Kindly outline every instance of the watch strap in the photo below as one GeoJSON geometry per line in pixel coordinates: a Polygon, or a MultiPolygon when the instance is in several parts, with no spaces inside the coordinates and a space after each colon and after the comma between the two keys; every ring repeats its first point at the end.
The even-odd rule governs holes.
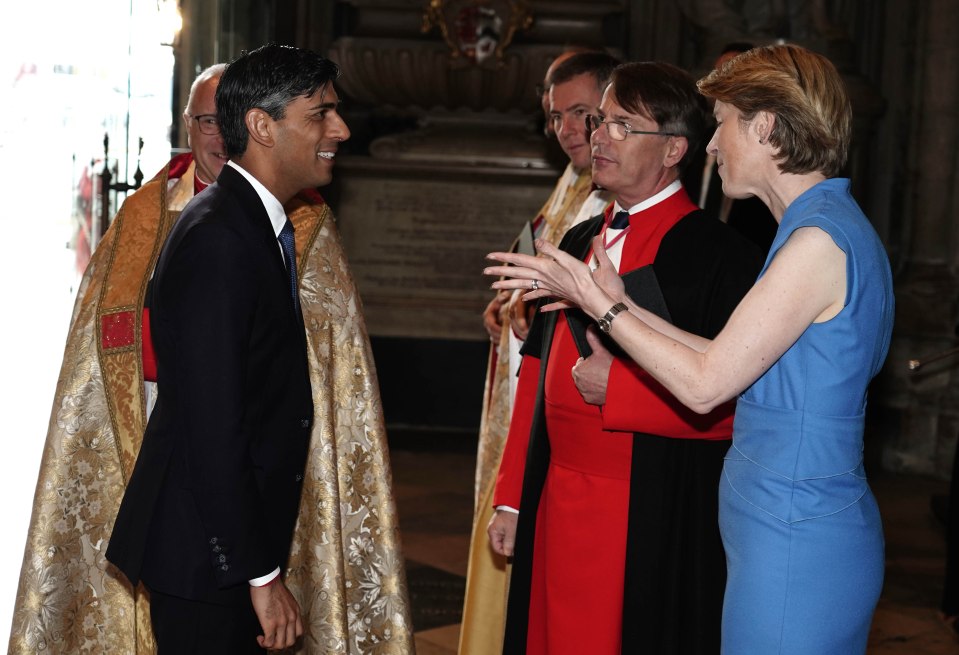
{"type": "Polygon", "coordinates": [[[626,304],[622,302],[618,302],[611,307],[602,317],[598,319],[598,323],[599,329],[605,333],[608,333],[611,329],[612,320],[621,312],[628,310],[628,308],[626,304]]]}

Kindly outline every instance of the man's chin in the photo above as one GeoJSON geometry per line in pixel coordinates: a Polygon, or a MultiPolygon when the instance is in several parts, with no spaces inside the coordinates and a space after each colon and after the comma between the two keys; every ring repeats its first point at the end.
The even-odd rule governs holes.
{"type": "Polygon", "coordinates": [[[331,183],[333,177],[331,172],[330,174],[323,176],[318,176],[312,180],[312,185],[311,183],[310,188],[324,187],[331,183]]]}
{"type": "Polygon", "coordinates": [[[606,185],[603,180],[604,176],[602,171],[598,171],[596,166],[594,164],[590,169],[593,184],[597,185],[605,189],[609,189],[606,185]]]}

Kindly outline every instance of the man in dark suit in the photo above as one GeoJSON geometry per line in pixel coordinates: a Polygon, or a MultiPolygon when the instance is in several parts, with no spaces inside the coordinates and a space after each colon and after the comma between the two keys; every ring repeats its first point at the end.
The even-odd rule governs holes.
{"type": "Polygon", "coordinates": [[[296,521],[313,411],[303,321],[296,288],[294,234],[282,206],[302,189],[325,185],[331,180],[336,147],[351,134],[337,112],[336,65],[312,52],[271,44],[243,55],[228,66],[216,92],[217,119],[230,159],[215,183],[188,205],[166,241],[154,274],[151,319],[160,394],[114,526],[107,556],[135,585],[141,578],[151,593],[151,618],[160,653],[253,653],[290,647],[303,632],[299,606],[281,579],[296,521]]]}

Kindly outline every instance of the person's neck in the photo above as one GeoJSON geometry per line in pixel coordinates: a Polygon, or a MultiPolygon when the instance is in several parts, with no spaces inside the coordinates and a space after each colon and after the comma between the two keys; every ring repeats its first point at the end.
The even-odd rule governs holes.
{"type": "Polygon", "coordinates": [[[801,195],[816,185],[828,178],[819,171],[811,173],[799,174],[781,173],[773,179],[765,193],[756,194],[767,206],[777,222],[780,222],[787,208],[801,195]]]}
{"type": "Polygon", "coordinates": [[[616,202],[625,210],[629,210],[638,205],[646,205],[655,204],[655,202],[649,203],[659,194],[672,185],[677,179],[675,175],[671,176],[664,176],[659,179],[653,184],[645,188],[638,187],[629,189],[625,192],[616,194],[616,202]]]}
{"type": "Polygon", "coordinates": [[[205,187],[211,185],[215,180],[215,176],[209,176],[214,178],[208,181],[206,173],[201,173],[200,167],[196,167],[194,171],[194,175],[197,180],[205,187]]]}

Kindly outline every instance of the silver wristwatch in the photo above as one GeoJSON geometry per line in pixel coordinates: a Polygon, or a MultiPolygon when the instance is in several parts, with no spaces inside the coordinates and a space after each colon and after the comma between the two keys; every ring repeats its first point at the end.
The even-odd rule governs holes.
{"type": "Polygon", "coordinates": [[[614,304],[602,317],[600,317],[597,322],[600,330],[605,333],[609,333],[611,329],[611,324],[614,318],[621,312],[628,310],[627,305],[621,302],[614,304]]]}

